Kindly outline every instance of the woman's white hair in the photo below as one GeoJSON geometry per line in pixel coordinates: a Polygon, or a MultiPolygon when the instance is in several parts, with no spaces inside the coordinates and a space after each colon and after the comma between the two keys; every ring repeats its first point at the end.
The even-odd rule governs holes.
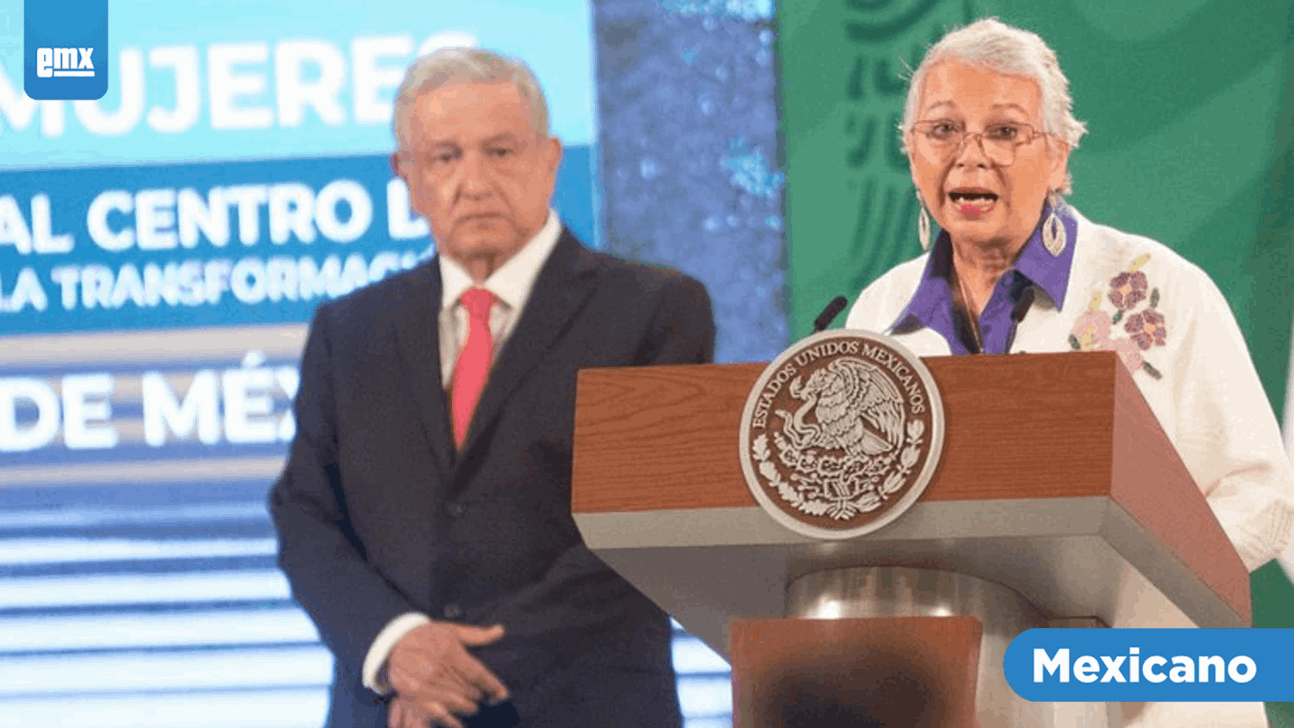
{"type": "MultiPolygon", "coordinates": [[[[1086,125],[1073,116],[1068,80],[1061,70],[1055,53],[1037,34],[1011,26],[991,17],[950,32],[930,48],[911,77],[900,131],[906,135],[916,119],[923,81],[929,68],[941,61],[956,59],[974,65],[984,65],[1003,73],[1028,77],[1040,84],[1044,131],[1067,142],[1071,150],[1077,148],[1079,140],[1086,132],[1086,125]]],[[[1069,194],[1070,184],[1068,176],[1062,193],[1069,194]]]]}
{"type": "Polygon", "coordinates": [[[532,71],[523,61],[483,49],[468,47],[441,48],[416,60],[408,69],[396,95],[393,118],[394,134],[401,151],[409,150],[409,122],[416,99],[421,95],[452,84],[511,82],[531,108],[531,126],[542,137],[547,137],[549,130],[548,106],[542,90],[532,71]]]}

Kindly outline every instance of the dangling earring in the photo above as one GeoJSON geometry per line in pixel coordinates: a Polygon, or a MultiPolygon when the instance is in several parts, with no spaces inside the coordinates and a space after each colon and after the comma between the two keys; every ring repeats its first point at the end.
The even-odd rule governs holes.
{"type": "Polygon", "coordinates": [[[931,222],[930,217],[922,200],[919,191],[916,193],[919,205],[918,226],[918,230],[919,238],[923,251],[929,251],[931,244],[931,222]]]}
{"type": "Polygon", "coordinates": [[[1058,211],[1064,204],[1064,200],[1058,193],[1053,191],[1048,196],[1050,207],[1050,212],[1042,227],[1042,241],[1045,248],[1053,257],[1058,257],[1063,251],[1067,243],[1067,235],[1058,211]]]}

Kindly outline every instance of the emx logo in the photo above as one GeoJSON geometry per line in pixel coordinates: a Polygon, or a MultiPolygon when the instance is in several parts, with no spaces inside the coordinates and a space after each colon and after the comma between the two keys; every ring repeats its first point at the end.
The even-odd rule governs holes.
{"type": "Polygon", "coordinates": [[[63,0],[57,3],[46,0],[24,0],[24,89],[30,98],[41,100],[90,100],[102,98],[108,91],[108,0],[63,0]]]}
{"type": "Polygon", "coordinates": [[[41,78],[64,77],[94,77],[93,48],[53,48],[43,47],[36,50],[37,76],[41,78]]]}

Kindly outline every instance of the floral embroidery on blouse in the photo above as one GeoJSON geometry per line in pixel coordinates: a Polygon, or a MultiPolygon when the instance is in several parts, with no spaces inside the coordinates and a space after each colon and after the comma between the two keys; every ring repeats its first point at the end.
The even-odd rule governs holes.
{"type": "Polygon", "coordinates": [[[1128,309],[1133,307],[1147,296],[1148,283],[1144,273],[1137,271],[1121,273],[1111,280],[1109,298],[1117,309],[1128,309]]]}
{"type": "Polygon", "coordinates": [[[1162,346],[1166,344],[1166,330],[1164,326],[1164,317],[1152,308],[1131,316],[1125,325],[1125,330],[1129,333],[1140,349],[1147,350],[1154,346],[1162,346]]]}
{"type": "Polygon", "coordinates": [[[1127,269],[1111,279],[1108,292],[1097,291],[1093,293],[1088,309],[1078,317],[1069,337],[1070,348],[1080,351],[1115,351],[1130,372],[1144,371],[1155,379],[1161,379],[1161,373],[1145,359],[1142,352],[1157,346],[1167,345],[1167,331],[1164,315],[1157,310],[1160,295],[1158,288],[1151,289],[1147,277],[1139,270],[1149,259],[1149,254],[1143,254],[1134,260],[1127,269]],[[1116,338],[1111,335],[1115,324],[1123,321],[1123,329],[1129,336],[1116,338]],[[1113,315],[1101,310],[1102,302],[1106,298],[1117,308],[1113,315]],[[1134,309],[1145,300],[1147,306],[1139,311],[1134,309]]]}

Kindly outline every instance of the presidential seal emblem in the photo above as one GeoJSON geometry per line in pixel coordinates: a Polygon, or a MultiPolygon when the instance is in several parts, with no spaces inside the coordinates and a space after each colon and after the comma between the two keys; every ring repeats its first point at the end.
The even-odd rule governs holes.
{"type": "Polygon", "coordinates": [[[781,354],[765,369],[748,396],[740,429],[741,466],[752,495],[774,519],[796,532],[820,538],[845,539],[872,532],[892,522],[917,501],[937,467],[942,450],[944,429],[942,404],[935,382],[924,364],[900,344],[886,336],[863,331],[837,330],[810,335],[781,354]]]}

